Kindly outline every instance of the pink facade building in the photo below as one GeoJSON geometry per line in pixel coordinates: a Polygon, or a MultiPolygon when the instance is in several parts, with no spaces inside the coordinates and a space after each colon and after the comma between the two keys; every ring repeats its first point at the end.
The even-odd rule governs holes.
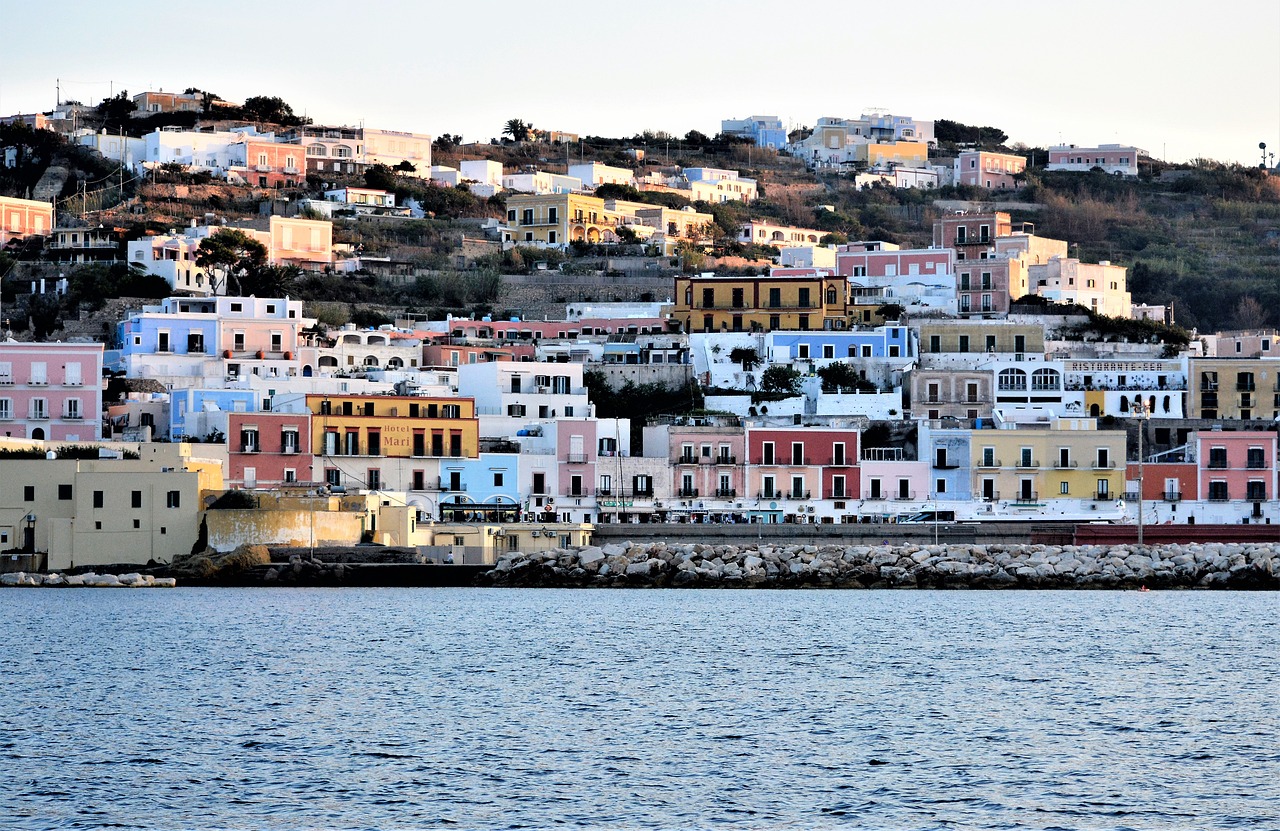
{"type": "Polygon", "coordinates": [[[1276,497],[1276,433],[1263,431],[1224,432],[1198,432],[1196,442],[1199,468],[1198,499],[1211,502],[1246,501],[1260,503],[1276,497]]]}
{"type": "Polygon", "coordinates": [[[749,462],[748,485],[753,495],[762,500],[858,499],[860,476],[858,465],[859,433],[856,429],[774,428],[748,428],[747,433],[747,449],[749,462]]]}
{"type": "Polygon", "coordinates": [[[838,250],[836,257],[836,274],[847,277],[890,278],[907,275],[948,275],[954,272],[956,253],[953,249],[945,247],[903,250],[895,245],[878,241],[850,242],[838,250]]]}
{"type": "Polygon", "coordinates": [[[986,151],[966,151],[960,153],[955,163],[955,183],[991,189],[1016,189],[1019,185],[1019,175],[1025,171],[1026,159],[1019,155],[998,153],[986,151]]]}
{"type": "Polygon", "coordinates": [[[258,412],[251,413],[228,413],[228,462],[226,480],[228,487],[267,488],[309,479],[314,459],[311,446],[311,416],[309,412],[293,413],[258,412]]]}
{"type": "Polygon", "coordinates": [[[49,203],[41,201],[0,196],[0,249],[11,241],[27,237],[49,235],[53,226],[53,206],[49,203]]]}
{"type": "Polygon", "coordinates": [[[306,160],[304,149],[298,145],[246,139],[240,146],[231,148],[235,159],[228,172],[230,177],[237,177],[252,186],[268,188],[295,187],[304,181],[306,160]]]}
{"type": "Polygon", "coordinates": [[[1045,169],[1049,171],[1068,171],[1083,172],[1098,168],[1113,175],[1138,176],[1138,158],[1145,152],[1136,147],[1114,144],[1106,144],[1095,147],[1079,147],[1075,145],[1063,145],[1051,147],[1049,151],[1049,162],[1045,169]]]}
{"type": "Polygon", "coordinates": [[[9,341],[0,343],[0,434],[8,437],[63,441],[89,441],[101,438],[103,344],[23,343],[9,341]]]}
{"type": "Polygon", "coordinates": [[[740,426],[673,426],[668,434],[673,478],[673,494],[682,499],[734,499],[748,496],[745,477],[745,432],[740,426]]]}

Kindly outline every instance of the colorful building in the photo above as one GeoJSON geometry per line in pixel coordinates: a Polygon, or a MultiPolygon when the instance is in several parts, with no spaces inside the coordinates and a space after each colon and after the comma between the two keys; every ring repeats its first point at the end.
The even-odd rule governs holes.
{"type": "Polygon", "coordinates": [[[0,434],[7,437],[67,441],[89,441],[101,438],[103,344],[28,343],[9,340],[0,343],[0,434]]]}
{"type": "Polygon", "coordinates": [[[848,326],[848,287],[845,278],[823,271],[774,269],[769,276],[734,276],[696,275],[678,276],[675,281],[675,304],[672,317],[679,320],[684,332],[801,330],[820,329],[842,329],[848,326]]]}
{"type": "Polygon", "coordinates": [[[989,189],[1016,189],[1020,184],[1020,178],[1026,167],[1026,158],[1020,155],[976,150],[960,152],[955,162],[955,184],[967,185],[989,189]]]}
{"type": "Polygon", "coordinates": [[[1135,147],[1116,144],[1106,144],[1095,147],[1079,147],[1075,145],[1057,145],[1049,148],[1049,161],[1045,169],[1049,171],[1061,171],[1086,172],[1098,167],[1108,174],[1136,177],[1139,171],[1138,164],[1139,156],[1147,155],[1145,151],[1135,147]]]}
{"type": "Polygon", "coordinates": [[[15,240],[19,240],[31,236],[43,236],[49,234],[53,226],[53,207],[50,203],[34,200],[0,196],[0,248],[15,240]]]}

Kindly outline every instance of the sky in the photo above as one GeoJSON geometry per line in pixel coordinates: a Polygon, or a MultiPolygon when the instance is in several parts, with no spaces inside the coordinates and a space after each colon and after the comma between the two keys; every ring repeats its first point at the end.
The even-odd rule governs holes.
{"type": "Polygon", "coordinates": [[[312,0],[308,3],[232,0],[190,7],[64,0],[56,8],[26,0],[0,0],[0,115],[51,110],[60,84],[63,97],[93,104],[115,92],[201,88],[236,102],[255,95],[279,96],[316,122],[463,136],[468,141],[497,137],[508,119],[584,135],[626,136],[648,131],[717,133],[722,119],[776,114],[789,126],[811,125],[821,116],[856,117],[867,110],[997,127],[1026,145],[1124,143],[1176,163],[1202,157],[1257,165],[1259,141],[1280,153],[1280,3],[1275,0],[1074,0],[1070,3],[924,0],[905,5],[833,0],[652,0],[640,4],[494,0],[478,5],[436,0],[312,0]]]}

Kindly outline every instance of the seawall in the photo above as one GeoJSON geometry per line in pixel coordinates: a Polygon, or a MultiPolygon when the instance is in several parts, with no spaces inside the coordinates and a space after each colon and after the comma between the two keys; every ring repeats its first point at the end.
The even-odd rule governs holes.
{"type": "Polygon", "coordinates": [[[711,544],[658,542],[620,543],[505,556],[481,577],[482,585],[516,587],[835,588],[1066,589],[1193,588],[1280,589],[1280,545],[1272,543],[1200,543],[1151,546],[1123,545],[970,544],[952,545],[915,544],[711,544]]]}

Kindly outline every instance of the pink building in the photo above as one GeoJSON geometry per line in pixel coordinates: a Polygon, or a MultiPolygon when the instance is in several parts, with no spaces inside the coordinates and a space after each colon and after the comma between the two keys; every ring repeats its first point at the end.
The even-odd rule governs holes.
{"type": "Polygon", "coordinates": [[[267,488],[286,483],[309,479],[313,464],[310,413],[234,412],[228,414],[228,463],[226,481],[228,487],[267,488]]]}
{"type": "Polygon", "coordinates": [[[53,208],[50,203],[34,200],[0,196],[0,248],[14,240],[22,239],[28,236],[42,236],[50,233],[53,225],[53,208]]]}
{"type": "Polygon", "coordinates": [[[0,434],[8,437],[63,441],[89,441],[101,438],[103,344],[23,343],[9,341],[0,343],[0,434]]]}
{"type": "Polygon", "coordinates": [[[876,241],[850,242],[838,249],[836,257],[836,274],[847,277],[891,278],[906,275],[948,275],[954,272],[956,253],[953,249],[941,247],[935,248],[902,250],[895,244],[876,241]]]}
{"type": "Polygon", "coordinates": [[[305,180],[305,151],[301,146],[267,141],[247,140],[238,148],[232,148],[237,158],[229,170],[229,177],[238,177],[251,186],[276,188],[297,186],[305,180]]]}
{"type": "Polygon", "coordinates": [[[576,512],[577,507],[594,507],[596,469],[598,456],[597,423],[594,419],[561,419],[556,422],[557,437],[556,454],[560,486],[560,510],[576,512]]]}
{"type": "Polygon", "coordinates": [[[747,489],[745,474],[745,433],[741,426],[673,426],[669,431],[670,452],[673,480],[673,493],[683,499],[726,499],[745,498],[747,489]]]}
{"type": "Polygon", "coordinates": [[[1019,186],[1018,175],[1024,172],[1026,165],[1026,159],[1019,155],[998,153],[987,151],[965,151],[960,153],[955,163],[955,183],[991,189],[1014,189],[1019,186]]]}
{"type": "MultiPolygon", "coordinates": [[[[858,465],[859,433],[854,429],[794,428],[749,428],[746,432],[749,464],[748,483],[753,495],[762,500],[787,500],[801,502],[813,499],[857,499],[860,485],[860,473],[858,465]]],[[[794,506],[787,506],[784,511],[795,511],[794,506]]]]}
{"type": "Polygon", "coordinates": [[[1095,147],[1079,147],[1075,145],[1063,145],[1051,147],[1049,151],[1049,162],[1045,169],[1049,171],[1066,171],[1085,172],[1097,167],[1112,175],[1138,176],[1138,157],[1145,153],[1136,147],[1114,144],[1106,144],[1095,147]]]}
{"type": "Polygon", "coordinates": [[[1211,502],[1243,501],[1262,502],[1276,497],[1276,432],[1250,431],[1228,432],[1199,432],[1195,440],[1199,465],[1198,488],[1199,499],[1211,502]]]}

